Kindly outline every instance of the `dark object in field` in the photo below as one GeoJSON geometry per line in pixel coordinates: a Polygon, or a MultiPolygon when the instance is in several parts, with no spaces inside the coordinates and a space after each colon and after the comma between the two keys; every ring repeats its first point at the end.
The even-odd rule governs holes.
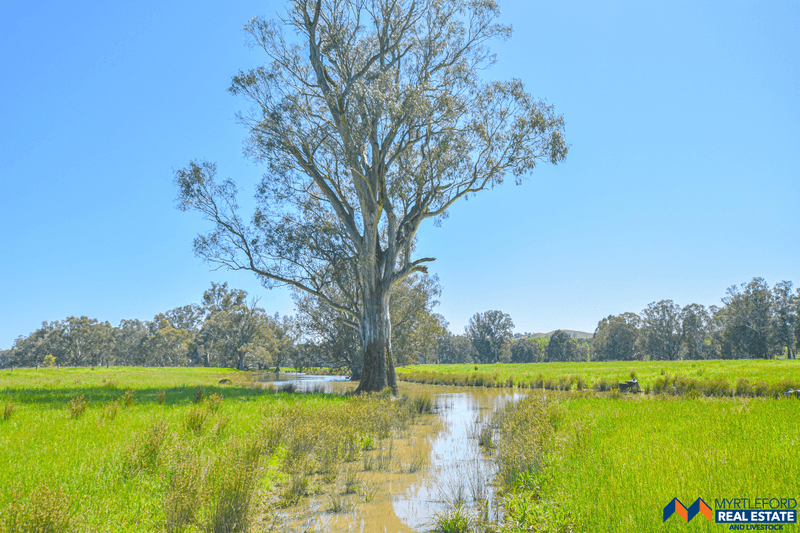
{"type": "Polygon", "coordinates": [[[633,379],[624,381],[625,382],[619,382],[619,390],[622,392],[628,392],[637,393],[641,392],[641,389],[636,378],[633,379]]]}
{"type": "Polygon", "coordinates": [[[789,389],[783,393],[785,395],[783,396],[800,398],[800,389],[792,390],[794,389],[789,389]]]}
{"type": "Polygon", "coordinates": [[[222,385],[226,384],[230,384],[231,382],[231,380],[226,378],[225,379],[221,379],[218,384],[222,385]]]}

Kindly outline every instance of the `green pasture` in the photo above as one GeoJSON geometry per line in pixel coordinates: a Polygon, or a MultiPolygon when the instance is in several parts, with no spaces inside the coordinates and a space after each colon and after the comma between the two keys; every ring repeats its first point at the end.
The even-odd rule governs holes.
{"type": "Polygon", "coordinates": [[[729,384],[731,394],[735,394],[737,381],[744,380],[751,386],[758,384],[767,393],[783,391],[791,387],[800,387],[800,360],[719,360],[697,361],[631,361],[558,363],[494,364],[411,365],[397,369],[398,380],[444,385],[512,386],[528,388],[559,388],[559,383],[570,383],[573,389],[595,387],[603,381],[609,386],[636,376],[642,388],[652,388],[660,383],[674,382],[676,378],[702,383],[723,380],[729,384]],[[578,387],[579,377],[583,385],[578,387]]]}
{"type": "Polygon", "coordinates": [[[680,399],[660,396],[597,397],[585,396],[551,400],[549,416],[554,430],[541,467],[519,473],[509,490],[507,531],[576,531],[599,532],[638,531],[720,531],[728,527],[711,523],[699,515],[688,524],[676,515],[662,523],[662,510],[675,496],[688,507],[699,497],[713,508],[715,499],[732,498],[800,498],[800,463],[797,452],[800,441],[800,401],[795,399],[727,398],[680,399]]]}
{"type": "Polygon", "coordinates": [[[220,369],[191,368],[91,368],[0,371],[0,532],[47,531],[244,531],[242,519],[250,525],[268,525],[275,505],[294,505],[311,493],[335,492],[340,463],[358,461],[363,450],[390,436],[413,416],[413,402],[398,402],[382,396],[354,397],[319,394],[295,394],[253,387],[251,374],[220,369]]]}

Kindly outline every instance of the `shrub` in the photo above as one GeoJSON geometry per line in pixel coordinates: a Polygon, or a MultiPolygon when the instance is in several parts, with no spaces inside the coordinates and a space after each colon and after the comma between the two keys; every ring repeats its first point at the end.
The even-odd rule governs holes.
{"type": "Polygon", "coordinates": [[[42,366],[46,368],[52,368],[56,366],[56,358],[51,354],[47,354],[49,355],[45,355],[43,361],[42,366]]]}
{"type": "Polygon", "coordinates": [[[514,381],[512,376],[508,376],[505,382],[505,386],[510,388],[514,386],[514,381]]]}
{"type": "Polygon", "coordinates": [[[166,391],[162,390],[157,393],[156,398],[157,402],[159,405],[163,405],[165,400],[166,391]]]}
{"type": "Polygon", "coordinates": [[[652,387],[655,394],[660,394],[665,392],[670,384],[669,376],[662,372],[662,374],[654,380],[652,387]]]}
{"type": "Polygon", "coordinates": [[[572,386],[573,378],[571,377],[561,376],[563,377],[559,377],[558,384],[558,390],[566,391],[571,390],[572,386]]]}
{"type": "Polygon", "coordinates": [[[576,383],[576,390],[580,391],[585,389],[586,385],[584,380],[581,376],[577,376],[575,381],[576,383]]]}
{"type": "Polygon", "coordinates": [[[52,490],[45,485],[39,485],[27,497],[23,497],[20,489],[15,490],[12,494],[12,501],[3,513],[0,513],[0,531],[7,533],[29,533],[33,532],[50,533],[66,533],[72,531],[71,525],[70,502],[66,494],[58,490],[52,490]]]}
{"type": "Polygon", "coordinates": [[[84,395],[80,395],[71,399],[69,402],[70,417],[76,419],[80,417],[86,409],[88,405],[89,400],[86,399],[84,395]]]}

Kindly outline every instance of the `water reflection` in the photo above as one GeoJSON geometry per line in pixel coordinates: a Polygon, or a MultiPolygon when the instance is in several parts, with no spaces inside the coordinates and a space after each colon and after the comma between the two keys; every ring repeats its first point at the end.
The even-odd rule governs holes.
{"type": "Polygon", "coordinates": [[[443,424],[443,430],[431,438],[430,469],[403,493],[395,496],[392,503],[396,514],[403,523],[418,531],[431,530],[436,513],[443,513],[463,504],[474,515],[481,515],[492,522],[500,519],[493,481],[497,472],[496,465],[484,455],[478,444],[478,435],[481,427],[494,411],[510,402],[516,401],[524,395],[516,393],[496,392],[479,389],[476,391],[438,394],[435,398],[435,410],[443,424]]]}
{"type": "Polygon", "coordinates": [[[282,372],[278,373],[270,372],[263,372],[256,377],[256,381],[262,383],[262,386],[274,386],[293,385],[298,392],[306,392],[339,393],[348,388],[346,384],[352,384],[353,388],[357,387],[357,382],[350,381],[349,376],[320,375],[292,372],[282,372]]]}

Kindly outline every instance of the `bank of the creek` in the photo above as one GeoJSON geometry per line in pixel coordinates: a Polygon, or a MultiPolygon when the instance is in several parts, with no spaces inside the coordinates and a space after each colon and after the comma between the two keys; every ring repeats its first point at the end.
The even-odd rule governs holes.
{"type": "MultiPolygon", "coordinates": [[[[388,467],[381,471],[374,467],[367,472],[362,462],[344,465],[340,476],[346,476],[348,468],[358,470],[357,474],[362,490],[355,494],[345,495],[334,486],[320,494],[307,497],[295,506],[280,510],[274,526],[279,531],[296,532],[422,533],[433,530],[436,513],[447,512],[460,502],[474,514],[480,513],[492,520],[500,518],[493,483],[496,472],[494,464],[480,449],[477,438],[481,425],[495,411],[507,403],[521,398],[523,394],[501,389],[439,387],[402,383],[402,392],[429,389],[434,395],[434,414],[423,417],[404,434],[377,444],[376,449],[365,453],[367,462],[377,463],[391,456],[388,467]],[[334,506],[340,507],[337,513],[331,510],[334,506]]],[[[278,375],[265,375],[265,386],[278,388],[291,383],[298,392],[310,391],[337,393],[353,390],[358,385],[341,376],[319,376],[287,373],[278,375]]]]}

